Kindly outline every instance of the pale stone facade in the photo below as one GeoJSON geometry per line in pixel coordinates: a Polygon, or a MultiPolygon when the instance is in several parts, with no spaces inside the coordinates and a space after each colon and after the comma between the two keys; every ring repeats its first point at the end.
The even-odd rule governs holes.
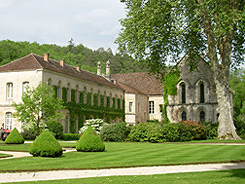
{"type": "Polygon", "coordinates": [[[178,122],[183,120],[200,121],[213,122],[217,122],[218,113],[218,109],[216,95],[216,90],[213,78],[213,75],[208,64],[200,57],[197,63],[196,67],[192,72],[188,62],[188,56],[185,56],[177,65],[180,75],[181,80],[177,83],[177,95],[168,97],[169,101],[169,105],[167,108],[167,115],[171,123],[172,122],[178,122]]]}
{"type": "Polygon", "coordinates": [[[164,105],[164,102],[163,95],[150,95],[149,98],[149,108],[150,108],[152,107],[150,107],[152,102],[154,103],[154,107],[153,108],[154,108],[152,112],[151,113],[149,109],[149,120],[155,120],[162,121],[163,119],[162,113],[162,109],[164,105]]]}
{"type": "MultiPolygon", "coordinates": [[[[78,92],[84,92],[84,94],[91,93],[91,103],[93,106],[93,94],[98,94],[98,105],[100,106],[101,98],[100,100],[100,95],[104,95],[104,100],[106,103],[106,97],[110,97],[110,104],[112,108],[112,99],[115,98],[115,107],[118,107],[118,103],[117,99],[120,99],[120,107],[123,108],[124,91],[118,86],[100,76],[80,69],[80,67],[75,68],[68,65],[67,66],[63,60],[59,62],[49,59],[48,54],[43,57],[31,54],[20,59],[0,67],[0,86],[2,90],[0,97],[0,124],[4,123],[4,128],[9,129],[17,128],[21,131],[22,123],[13,118],[14,108],[11,106],[12,102],[20,103],[22,95],[24,91],[24,86],[27,85],[31,87],[37,87],[39,83],[43,82],[47,83],[51,86],[57,86],[57,94],[58,98],[62,98],[62,89],[64,86],[67,90],[67,102],[71,101],[71,89],[76,90],[76,103],[79,103],[78,92]]],[[[62,112],[65,118],[62,122],[65,133],[70,133],[70,117],[69,110],[65,109],[62,112]]],[[[78,132],[78,115],[74,126],[75,132],[78,132]]],[[[122,121],[122,119],[117,118],[111,121],[122,121]]],[[[86,96],[84,96],[84,101],[86,104],[86,96]]]]}

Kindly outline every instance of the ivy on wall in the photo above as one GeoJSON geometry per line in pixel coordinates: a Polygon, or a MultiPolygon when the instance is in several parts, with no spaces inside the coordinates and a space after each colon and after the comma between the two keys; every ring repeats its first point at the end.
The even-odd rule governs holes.
{"type": "Polygon", "coordinates": [[[62,99],[66,104],[67,100],[67,88],[63,87],[62,90],[62,99]]]}
{"type": "Polygon", "coordinates": [[[177,67],[175,67],[167,74],[166,75],[163,80],[163,84],[164,88],[163,93],[164,101],[163,116],[166,121],[169,122],[169,120],[167,116],[167,106],[169,105],[168,96],[171,95],[177,95],[177,88],[176,86],[180,80],[180,73],[177,67]]]}
{"type": "Polygon", "coordinates": [[[104,95],[102,95],[100,96],[101,104],[100,102],[101,105],[99,106],[104,107],[104,95]]]}
{"type": "Polygon", "coordinates": [[[98,95],[97,94],[93,94],[93,104],[94,106],[98,106],[98,95]]]}
{"type": "Polygon", "coordinates": [[[65,109],[68,109],[70,113],[70,132],[75,133],[75,127],[77,117],[78,119],[78,129],[82,127],[86,119],[90,119],[90,117],[105,119],[107,123],[110,123],[111,118],[113,120],[117,118],[122,118],[120,119],[125,120],[125,115],[124,108],[115,108],[115,104],[116,100],[114,97],[112,100],[114,105],[110,108],[110,97],[106,98],[107,102],[107,106],[105,108],[104,105],[104,95],[101,95],[101,104],[102,105],[98,106],[98,94],[93,94],[93,105],[91,105],[91,97],[92,93],[87,93],[87,102],[85,105],[84,100],[84,92],[80,92],[79,95],[79,103],[76,103],[76,91],[72,89],[71,92],[71,102],[67,102],[67,90],[64,86],[64,88],[62,88],[62,98],[64,102],[65,109]]]}
{"type": "Polygon", "coordinates": [[[58,88],[55,84],[53,87],[55,94],[55,98],[57,98],[58,90],[58,88]]]}

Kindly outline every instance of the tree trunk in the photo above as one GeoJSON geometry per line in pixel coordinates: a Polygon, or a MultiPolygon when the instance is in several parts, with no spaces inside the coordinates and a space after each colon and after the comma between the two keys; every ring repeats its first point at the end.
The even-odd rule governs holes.
{"type": "Polygon", "coordinates": [[[223,140],[232,139],[239,140],[241,139],[237,134],[235,130],[236,129],[234,125],[233,118],[233,108],[232,95],[233,95],[227,82],[223,81],[226,79],[222,78],[218,80],[217,80],[215,76],[216,89],[219,111],[219,115],[218,120],[219,124],[218,131],[218,139],[223,140]]]}
{"type": "Polygon", "coordinates": [[[39,129],[40,119],[38,116],[37,123],[37,136],[39,136],[39,131],[40,133],[39,129]]]}

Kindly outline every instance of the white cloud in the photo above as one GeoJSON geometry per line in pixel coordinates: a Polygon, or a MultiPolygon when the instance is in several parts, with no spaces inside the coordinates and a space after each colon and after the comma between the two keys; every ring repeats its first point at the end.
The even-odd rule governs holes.
{"type": "Polygon", "coordinates": [[[120,26],[115,26],[115,27],[109,30],[106,30],[98,33],[98,34],[103,36],[106,35],[113,35],[117,34],[120,30],[120,26]]]}
{"type": "Polygon", "coordinates": [[[7,8],[11,6],[13,2],[12,0],[0,0],[0,8],[2,9],[3,8],[7,8]]]}

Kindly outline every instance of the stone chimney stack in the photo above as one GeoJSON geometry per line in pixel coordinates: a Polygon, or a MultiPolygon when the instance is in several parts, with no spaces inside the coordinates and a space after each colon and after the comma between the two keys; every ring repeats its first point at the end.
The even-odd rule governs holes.
{"type": "Polygon", "coordinates": [[[102,62],[98,61],[97,66],[97,75],[101,75],[101,63],[102,62]]]}
{"type": "Polygon", "coordinates": [[[109,81],[111,77],[110,74],[110,63],[109,59],[106,63],[106,77],[109,81]]]}
{"type": "Polygon", "coordinates": [[[61,60],[60,62],[60,66],[64,67],[65,63],[65,60],[61,60]]]}
{"type": "Polygon", "coordinates": [[[49,60],[49,53],[45,53],[44,55],[44,59],[47,63],[49,60]]]}

